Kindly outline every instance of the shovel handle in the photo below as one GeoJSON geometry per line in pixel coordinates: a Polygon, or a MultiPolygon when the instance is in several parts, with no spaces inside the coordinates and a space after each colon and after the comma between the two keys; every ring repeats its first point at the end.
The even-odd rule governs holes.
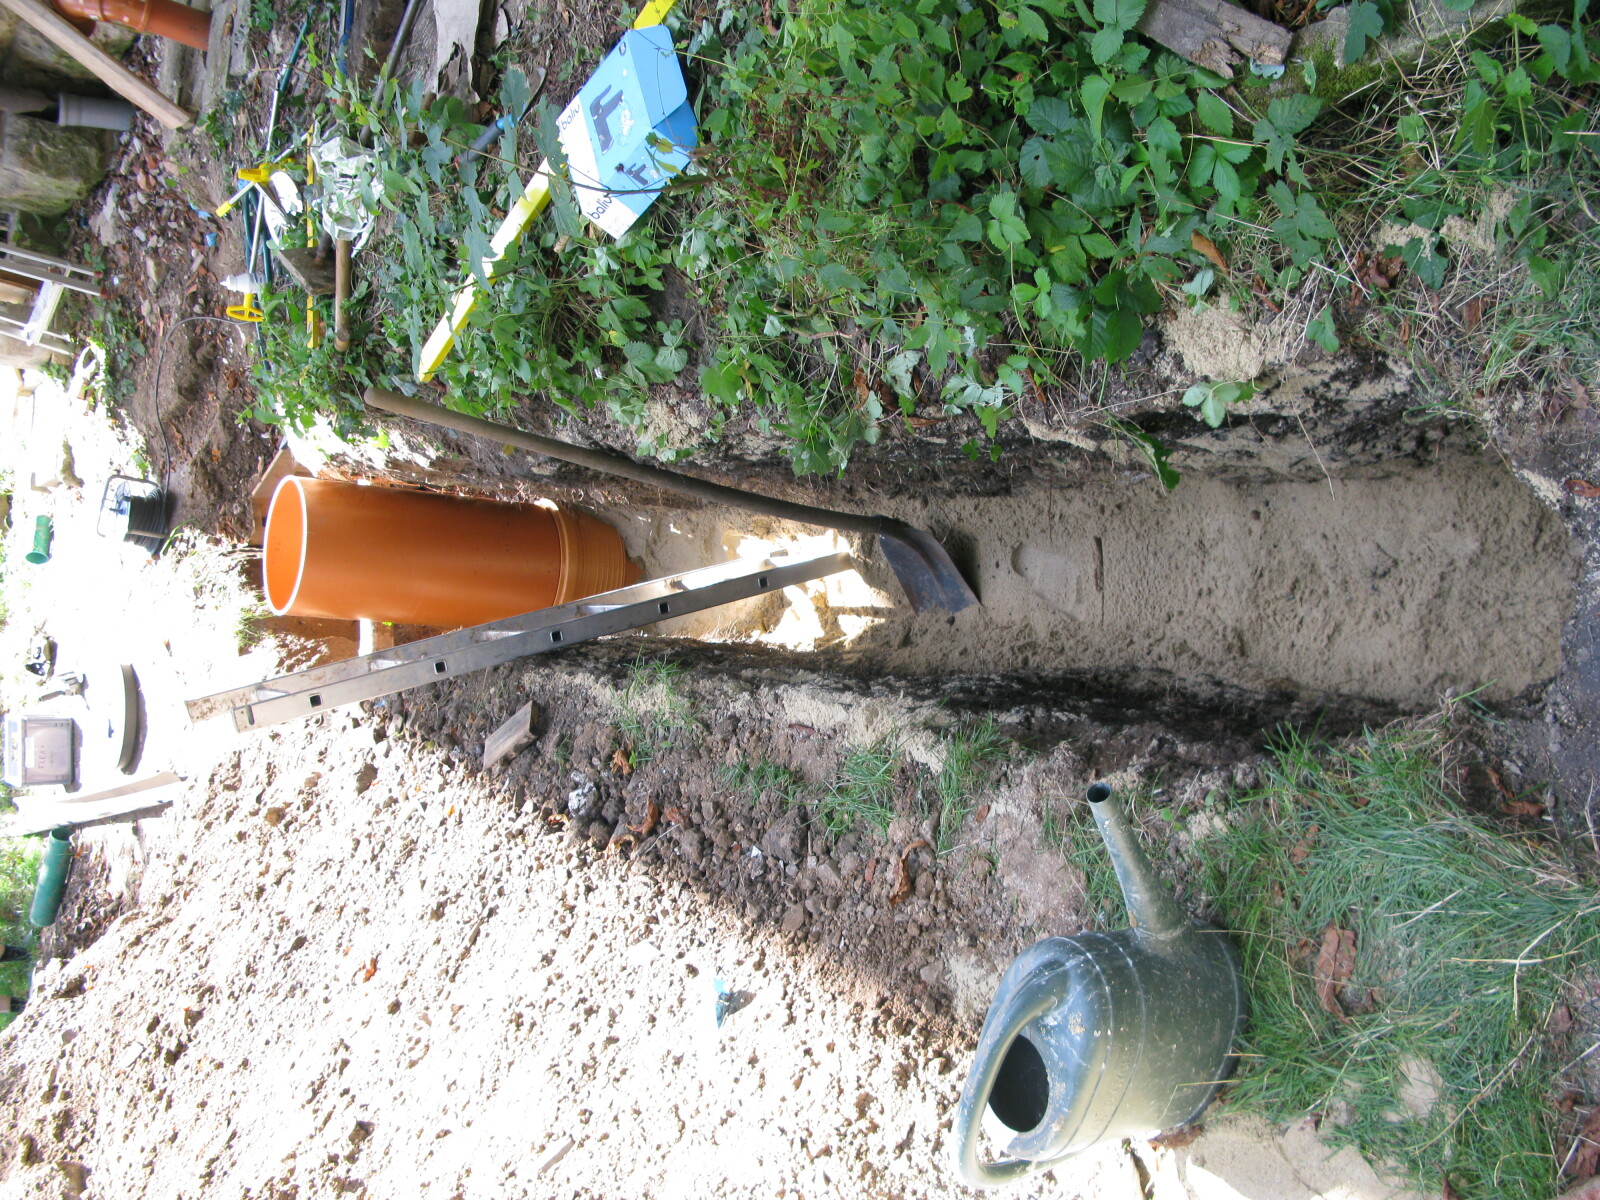
{"type": "Polygon", "coordinates": [[[724,505],[799,523],[872,535],[897,536],[909,526],[892,518],[845,513],[781,500],[642,464],[618,453],[566,443],[457,412],[435,404],[376,387],[369,387],[362,398],[371,407],[455,430],[659,488],[713,504],[724,505]]]}
{"type": "Polygon", "coordinates": [[[350,348],[350,337],[348,311],[348,303],[351,286],[351,258],[352,244],[349,239],[339,238],[336,243],[334,311],[334,343],[336,351],[345,352],[350,348]]]}

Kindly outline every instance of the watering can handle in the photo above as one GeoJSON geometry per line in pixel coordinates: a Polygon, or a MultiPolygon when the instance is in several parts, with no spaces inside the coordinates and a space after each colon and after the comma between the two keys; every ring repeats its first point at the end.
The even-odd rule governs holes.
{"type": "Polygon", "coordinates": [[[977,1051],[977,1065],[969,1076],[957,1109],[953,1128],[958,1171],[969,1186],[981,1188],[1007,1184],[1052,1164],[1016,1159],[982,1162],[977,1154],[982,1115],[999,1072],[1012,1043],[1028,1023],[1050,1011],[1060,999],[1047,972],[1031,980],[1019,991],[1003,1020],[992,1027],[986,1022],[977,1051]]]}

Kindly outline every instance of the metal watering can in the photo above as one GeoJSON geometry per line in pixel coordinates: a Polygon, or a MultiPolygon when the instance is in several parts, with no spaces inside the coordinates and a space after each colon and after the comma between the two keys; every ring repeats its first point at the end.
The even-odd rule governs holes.
{"type": "Polygon", "coordinates": [[[1014,1181],[1106,1140],[1147,1136],[1196,1119],[1233,1069],[1233,1044],[1245,1021],[1245,995],[1237,954],[1226,935],[1191,922],[1159,880],[1136,842],[1128,817],[1108,784],[1096,783],[1086,794],[1122,889],[1133,928],[1045,939],[1020,955],[1004,974],[982,1029],[974,1063],[955,1114],[954,1139],[960,1174],[971,1187],[986,1187],[1014,1181]],[[1001,1161],[979,1161],[979,1133],[986,1108],[1012,1136],[1001,1161]]]}

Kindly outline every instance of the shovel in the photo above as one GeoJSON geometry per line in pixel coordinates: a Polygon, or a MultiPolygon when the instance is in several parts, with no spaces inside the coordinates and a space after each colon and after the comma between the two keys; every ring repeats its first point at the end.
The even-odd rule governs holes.
{"type": "Polygon", "coordinates": [[[713,504],[724,505],[799,523],[874,536],[914,610],[956,613],[980,602],[942,546],[926,531],[888,517],[851,514],[776,499],[636,462],[618,453],[575,445],[517,430],[376,387],[368,387],[363,398],[368,406],[518,447],[604,473],[615,475],[713,504]]]}

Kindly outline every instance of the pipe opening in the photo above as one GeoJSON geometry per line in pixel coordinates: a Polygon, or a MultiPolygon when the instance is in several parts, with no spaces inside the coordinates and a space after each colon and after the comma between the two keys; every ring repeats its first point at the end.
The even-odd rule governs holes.
{"type": "Polygon", "coordinates": [[[1112,795],[1113,789],[1108,783],[1095,783],[1088,788],[1087,798],[1090,803],[1099,804],[1109,799],[1112,795]]]}
{"type": "Polygon", "coordinates": [[[1026,1133],[1036,1128],[1044,1119],[1049,1103],[1049,1077],[1043,1058],[1038,1050],[1028,1038],[1019,1035],[1012,1042],[1000,1067],[988,1099],[989,1108],[1001,1122],[1014,1132],[1026,1133]]]}

